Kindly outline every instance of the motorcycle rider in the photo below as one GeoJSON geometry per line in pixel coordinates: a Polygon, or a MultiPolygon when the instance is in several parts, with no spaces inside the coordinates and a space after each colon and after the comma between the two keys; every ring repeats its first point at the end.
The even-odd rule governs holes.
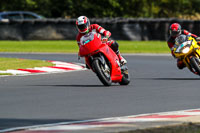
{"type": "MultiPolygon", "coordinates": [[[[167,42],[168,44],[169,49],[170,47],[171,53],[173,56],[173,57],[177,58],[174,56],[173,50],[174,50],[175,41],[176,37],[177,37],[182,34],[189,35],[190,35],[196,39],[198,42],[200,39],[196,37],[198,37],[198,36],[187,31],[188,30],[181,29],[181,25],[177,23],[174,23],[170,25],[169,31],[170,35],[167,42]]],[[[182,60],[178,59],[177,60],[177,67],[180,69],[184,69],[182,68],[186,67],[182,60]]]]}
{"type": "Polygon", "coordinates": [[[116,53],[119,58],[119,60],[121,64],[126,64],[127,62],[121,55],[118,48],[119,48],[119,44],[115,41],[113,40],[107,41],[110,36],[111,36],[111,33],[110,32],[106,30],[102,27],[97,24],[91,24],[90,26],[90,22],[89,19],[85,16],[81,16],[77,18],[76,22],[76,26],[79,32],[76,38],[76,39],[79,47],[80,45],[80,38],[86,34],[90,32],[95,31],[95,32],[103,34],[106,37],[101,41],[106,41],[108,42],[106,44],[116,53]]]}

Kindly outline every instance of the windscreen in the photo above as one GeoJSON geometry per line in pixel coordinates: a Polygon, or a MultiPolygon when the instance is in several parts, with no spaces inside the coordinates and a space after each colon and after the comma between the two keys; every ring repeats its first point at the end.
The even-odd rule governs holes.
{"type": "Polygon", "coordinates": [[[178,45],[182,44],[183,42],[187,41],[187,36],[185,35],[182,35],[178,36],[175,40],[175,44],[178,45]]]}
{"type": "Polygon", "coordinates": [[[81,37],[80,41],[81,45],[84,45],[93,40],[94,38],[95,33],[93,32],[91,32],[81,37]]]}

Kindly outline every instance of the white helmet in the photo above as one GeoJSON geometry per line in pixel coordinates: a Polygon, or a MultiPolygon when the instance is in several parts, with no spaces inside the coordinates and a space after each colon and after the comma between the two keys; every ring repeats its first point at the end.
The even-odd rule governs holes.
{"type": "Polygon", "coordinates": [[[81,16],[77,18],[76,22],[76,26],[79,32],[81,33],[85,33],[89,32],[90,21],[89,20],[86,16],[81,16]]]}

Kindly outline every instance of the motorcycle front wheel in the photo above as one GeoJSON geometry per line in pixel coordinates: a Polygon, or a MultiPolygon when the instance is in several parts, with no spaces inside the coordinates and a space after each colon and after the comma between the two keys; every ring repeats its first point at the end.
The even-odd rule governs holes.
{"type": "Polygon", "coordinates": [[[113,83],[112,82],[110,74],[110,69],[107,64],[103,64],[98,59],[94,59],[93,63],[92,64],[93,67],[98,77],[102,83],[106,86],[109,86],[113,83]],[[104,66],[106,65],[106,67],[104,66]]]}
{"type": "Polygon", "coordinates": [[[198,75],[200,75],[200,60],[195,57],[190,57],[190,61],[191,65],[195,70],[198,75]]]}

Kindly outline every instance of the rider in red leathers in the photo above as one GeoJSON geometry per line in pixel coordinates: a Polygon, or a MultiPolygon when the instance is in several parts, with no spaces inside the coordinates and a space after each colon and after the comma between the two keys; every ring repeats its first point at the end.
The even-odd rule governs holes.
{"type": "MultiPolygon", "coordinates": [[[[175,43],[175,41],[176,37],[182,34],[189,35],[190,35],[195,38],[197,38],[197,35],[191,33],[186,30],[183,29],[182,31],[180,24],[176,23],[172,23],[174,24],[171,24],[169,31],[170,29],[170,35],[168,41],[167,40],[168,46],[171,50],[172,55],[175,57],[173,51],[175,43]]],[[[182,60],[178,59],[177,60],[177,67],[180,69],[184,69],[182,68],[186,67],[182,60]]]]}
{"type": "MultiPolygon", "coordinates": [[[[111,35],[111,33],[110,32],[106,30],[102,27],[97,24],[91,24],[90,26],[90,22],[89,19],[85,16],[81,16],[77,18],[76,22],[76,26],[79,32],[76,38],[78,45],[80,45],[80,38],[84,35],[90,32],[95,32],[103,34],[105,37],[103,41],[107,40],[108,39],[111,35]]],[[[121,55],[118,48],[119,46],[119,45],[116,41],[112,40],[108,41],[107,41],[107,45],[116,53],[119,58],[121,64],[126,64],[127,62],[121,55]]]]}

